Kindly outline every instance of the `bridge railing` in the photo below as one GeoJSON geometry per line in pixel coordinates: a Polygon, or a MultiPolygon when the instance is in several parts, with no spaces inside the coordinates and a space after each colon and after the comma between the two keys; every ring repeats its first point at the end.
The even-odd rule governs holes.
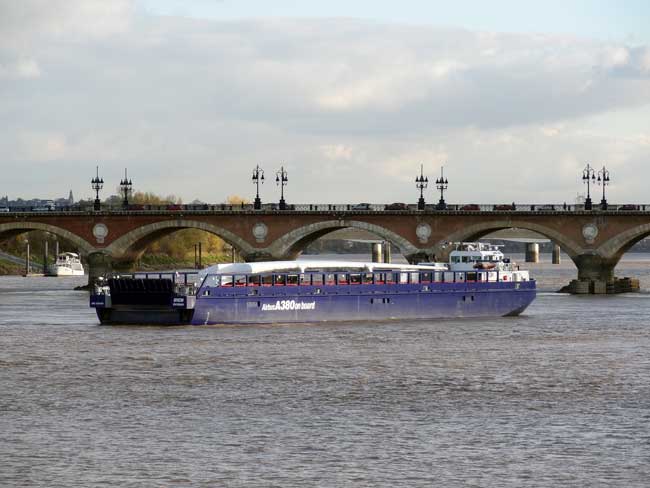
{"type": "MultiPolygon", "coordinates": [[[[166,212],[164,213],[185,212],[199,213],[228,212],[280,211],[279,205],[275,203],[267,203],[262,205],[261,210],[255,210],[252,204],[172,204],[162,205],[140,204],[132,204],[125,208],[121,206],[101,206],[101,212],[116,213],[128,212],[149,213],[166,212]]],[[[585,211],[584,204],[528,204],[512,203],[490,204],[449,204],[442,210],[435,204],[425,204],[425,211],[430,212],[543,212],[569,213],[585,211]]],[[[352,212],[356,213],[365,212],[411,212],[418,211],[417,205],[404,203],[382,204],[360,203],[354,204],[328,203],[320,204],[288,204],[283,212],[352,212]]],[[[67,213],[94,213],[92,205],[82,205],[46,209],[37,207],[6,207],[0,208],[0,217],[8,213],[31,213],[46,214],[62,212],[67,213]]],[[[620,212],[650,212],[650,204],[609,204],[606,211],[615,213],[620,212]]],[[[597,203],[592,206],[591,212],[602,212],[601,205],[597,203]]]]}

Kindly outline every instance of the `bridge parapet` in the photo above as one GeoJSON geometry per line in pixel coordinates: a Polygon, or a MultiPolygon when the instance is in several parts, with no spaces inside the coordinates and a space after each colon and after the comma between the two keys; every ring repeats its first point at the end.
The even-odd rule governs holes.
{"type": "Polygon", "coordinates": [[[304,212],[315,213],[323,212],[380,213],[390,212],[428,214],[437,214],[485,212],[546,213],[579,213],[613,215],[624,213],[650,213],[650,204],[611,204],[604,210],[595,205],[592,210],[585,210],[583,204],[449,204],[443,210],[434,204],[425,205],[424,210],[419,210],[416,204],[395,203],[391,204],[363,203],[359,204],[345,203],[288,204],[286,210],[280,210],[278,203],[263,204],[261,209],[256,209],[250,204],[237,205],[229,204],[170,204],[166,205],[132,204],[125,208],[121,206],[102,206],[101,210],[95,211],[92,206],[57,207],[47,210],[30,207],[18,207],[4,208],[3,213],[44,215],[59,214],[98,215],[118,215],[136,213],[189,213],[193,214],[208,213],[252,213],[256,214],[304,212]]]}

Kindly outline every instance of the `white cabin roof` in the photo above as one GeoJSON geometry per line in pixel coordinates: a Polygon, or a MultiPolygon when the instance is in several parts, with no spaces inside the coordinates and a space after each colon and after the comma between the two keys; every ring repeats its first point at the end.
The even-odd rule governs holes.
{"type": "Polygon", "coordinates": [[[303,261],[278,261],[243,263],[235,263],[217,264],[204,269],[199,272],[199,278],[211,274],[253,274],[273,272],[293,271],[302,273],[308,270],[330,270],[334,269],[353,270],[372,272],[375,270],[382,270],[425,271],[438,270],[443,271],[447,270],[447,266],[443,264],[437,263],[413,265],[409,264],[378,263],[372,262],[359,262],[328,260],[307,260],[303,261]]]}

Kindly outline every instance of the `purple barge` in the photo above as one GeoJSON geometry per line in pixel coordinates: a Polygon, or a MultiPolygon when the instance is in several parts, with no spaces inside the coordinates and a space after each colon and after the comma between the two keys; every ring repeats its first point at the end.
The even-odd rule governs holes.
{"type": "Polygon", "coordinates": [[[175,273],[151,275],[138,274],[111,278],[91,296],[91,306],[95,308],[101,324],[263,324],[274,323],[409,319],[433,319],[463,317],[491,317],[520,315],[536,297],[536,283],[523,271],[503,257],[498,247],[481,244],[464,244],[451,253],[449,264],[402,265],[383,263],[357,263],[341,261],[297,261],[223,264],[210,267],[198,273],[175,273]]]}

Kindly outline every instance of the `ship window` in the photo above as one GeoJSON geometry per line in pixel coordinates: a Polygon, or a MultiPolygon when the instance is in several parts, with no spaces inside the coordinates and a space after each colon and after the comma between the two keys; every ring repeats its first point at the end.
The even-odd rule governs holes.
{"type": "Polygon", "coordinates": [[[403,283],[408,283],[408,273],[399,273],[399,283],[405,284],[403,283]]]}
{"type": "Polygon", "coordinates": [[[374,273],[374,278],[375,284],[381,284],[385,283],[385,274],[383,273],[374,273]]]}
{"type": "Polygon", "coordinates": [[[372,284],[373,282],[373,274],[371,273],[364,273],[362,277],[363,283],[366,284],[372,284]]]}
{"type": "Polygon", "coordinates": [[[311,283],[311,275],[302,273],[299,276],[300,285],[310,285],[311,283]]]}
{"type": "Polygon", "coordinates": [[[226,287],[232,287],[233,285],[233,276],[231,275],[225,275],[221,276],[221,286],[226,287]]]}
{"type": "Polygon", "coordinates": [[[219,286],[220,282],[220,277],[216,275],[210,275],[206,277],[204,282],[203,285],[204,288],[215,287],[219,286]]]}
{"type": "Polygon", "coordinates": [[[338,273],[337,276],[337,282],[338,284],[343,285],[348,284],[348,275],[345,273],[338,273]]]}
{"type": "Polygon", "coordinates": [[[334,285],[335,283],[335,276],[333,273],[329,273],[325,275],[325,284],[328,285],[334,285]]]}
{"type": "Polygon", "coordinates": [[[460,257],[458,256],[452,256],[451,261],[453,263],[459,263],[460,261],[460,257]]]}
{"type": "Polygon", "coordinates": [[[350,283],[354,285],[361,284],[361,274],[355,273],[349,275],[350,283]]]}
{"type": "Polygon", "coordinates": [[[469,262],[469,256],[462,256],[462,262],[465,263],[469,262]]]}
{"type": "Polygon", "coordinates": [[[251,286],[259,286],[261,277],[258,275],[249,275],[248,278],[248,285],[251,286]]]}
{"type": "Polygon", "coordinates": [[[277,286],[285,286],[286,282],[286,275],[274,275],[274,285],[277,286]]]}
{"type": "Polygon", "coordinates": [[[246,286],[247,282],[247,278],[246,275],[236,275],[235,278],[235,285],[239,287],[242,286],[246,286]]]}
{"type": "Polygon", "coordinates": [[[267,275],[263,275],[261,276],[262,282],[262,286],[272,286],[273,282],[273,275],[269,275],[271,274],[267,275]]]}
{"type": "Polygon", "coordinates": [[[260,302],[258,301],[247,301],[247,308],[249,309],[253,308],[257,308],[260,306],[260,302]]]}
{"type": "Polygon", "coordinates": [[[418,279],[420,278],[419,273],[415,272],[411,273],[410,274],[410,282],[413,284],[418,284],[420,280],[418,279]]]}
{"type": "Polygon", "coordinates": [[[399,273],[385,273],[385,279],[386,283],[395,283],[398,278],[399,273]]]}
{"type": "Polygon", "coordinates": [[[322,285],[323,283],[323,274],[319,273],[315,274],[312,274],[311,276],[312,284],[315,285],[322,285]]]}
{"type": "Polygon", "coordinates": [[[432,277],[433,273],[425,272],[426,273],[421,273],[420,277],[420,281],[423,283],[429,283],[432,281],[432,277]]]}
{"type": "Polygon", "coordinates": [[[287,275],[287,286],[297,286],[298,284],[298,275],[292,275],[294,274],[290,275],[287,275]]]}

